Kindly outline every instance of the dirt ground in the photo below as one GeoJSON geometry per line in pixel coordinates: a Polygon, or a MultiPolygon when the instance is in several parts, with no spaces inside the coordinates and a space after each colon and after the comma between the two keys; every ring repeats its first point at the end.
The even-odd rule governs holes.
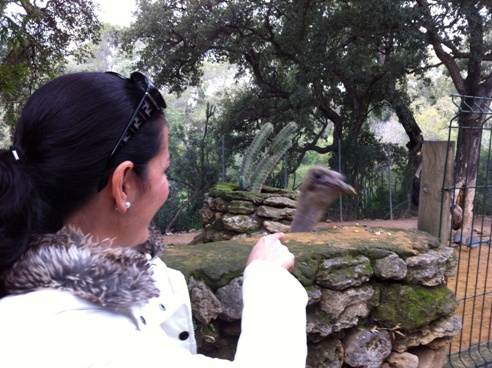
{"type": "MultiPolygon", "coordinates": [[[[415,218],[394,220],[393,221],[387,220],[367,220],[355,221],[333,222],[321,222],[317,224],[317,228],[337,226],[345,226],[354,225],[357,221],[361,226],[365,225],[371,227],[395,228],[402,229],[417,229],[417,218],[415,218]]],[[[201,231],[191,231],[189,232],[164,234],[164,243],[167,245],[187,245],[192,241],[194,237],[198,235],[201,231]]]]}
{"type": "MultiPolygon", "coordinates": [[[[458,260],[457,276],[448,280],[448,286],[456,295],[460,303],[456,312],[461,318],[463,322],[463,329],[454,339],[451,345],[451,352],[463,350],[467,347],[488,342],[492,337],[491,313],[492,309],[492,277],[488,272],[492,254],[490,243],[483,243],[478,247],[473,249],[452,245],[455,249],[458,260]]],[[[326,222],[318,223],[317,228],[337,226],[353,226],[356,222],[361,226],[406,229],[417,229],[417,218],[391,220],[367,220],[340,222],[326,222]]],[[[200,231],[192,231],[187,233],[168,234],[164,235],[164,244],[177,246],[189,244],[200,231]]],[[[483,240],[491,239],[492,222],[490,217],[479,217],[474,221],[475,235],[483,240]]]]}

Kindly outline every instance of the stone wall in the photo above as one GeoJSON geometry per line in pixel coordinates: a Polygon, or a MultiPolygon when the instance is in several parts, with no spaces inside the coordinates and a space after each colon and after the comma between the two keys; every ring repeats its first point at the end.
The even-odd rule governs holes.
{"type": "Polygon", "coordinates": [[[261,193],[254,193],[238,190],[237,185],[226,183],[219,183],[206,194],[203,207],[200,212],[200,216],[203,232],[199,242],[210,242],[243,238],[251,236],[259,236],[277,232],[287,232],[294,216],[298,192],[264,186],[261,193]]]}
{"type": "MultiPolygon", "coordinates": [[[[293,273],[307,290],[309,297],[307,310],[308,322],[306,328],[309,350],[307,367],[428,368],[442,367],[447,355],[447,346],[450,340],[461,328],[461,320],[453,313],[458,304],[453,294],[446,286],[446,279],[454,274],[456,266],[455,250],[439,243],[437,239],[423,232],[365,228],[353,226],[309,233],[287,234],[283,241],[296,256],[296,265],[293,273]]],[[[242,272],[249,252],[256,240],[249,238],[227,241],[168,248],[163,260],[171,267],[182,270],[188,279],[196,328],[199,351],[207,355],[232,359],[240,330],[242,272]]]]}

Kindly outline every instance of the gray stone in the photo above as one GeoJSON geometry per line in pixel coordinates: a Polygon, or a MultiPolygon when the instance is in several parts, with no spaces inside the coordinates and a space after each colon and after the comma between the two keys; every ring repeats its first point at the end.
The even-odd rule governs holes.
{"type": "Polygon", "coordinates": [[[323,340],[326,337],[333,333],[333,329],[332,325],[326,318],[322,318],[323,313],[317,310],[309,310],[306,317],[307,321],[306,328],[306,332],[308,336],[310,341],[319,342],[323,340]]]}
{"type": "Polygon", "coordinates": [[[218,197],[213,199],[210,204],[210,208],[213,210],[224,212],[227,212],[228,208],[229,202],[225,200],[222,198],[218,197]]]}
{"type": "Polygon", "coordinates": [[[369,280],[373,273],[370,261],[367,257],[363,256],[353,258],[343,257],[334,258],[323,261],[316,276],[317,283],[325,287],[337,290],[342,290],[351,287],[359,286],[365,283],[369,280]]]}
{"type": "Polygon", "coordinates": [[[286,225],[279,222],[265,220],[263,223],[264,228],[270,233],[283,232],[285,233],[289,231],[290,227],[289,225],[286,225]]]}
{"type": "Polygon", "coordinates": [[[306,368],[341,368],[343,363],[343,359],[344,351],[342,344],[340,340],[336,338],[328,338],[316,344],[309,346],[309,351],[307,360],[306,364],[306,368]]]}
{"type": "Polygon", "coordinates": [[[243,277],[239,277],[234,279],[230,284],[218,289],[216,295],[220,302],[221,302],[222,312],[219,318],[228,321],[233,321],[241,319],[242,313],[243,304],[242,291],[243,277]]]}
{"type": "Polygon", "coordinates": [[[255,237],[257,238],[265,236],[270,234],[270,233],[263,229],[260,229],[260,230],[253,232],[247,235],[247,237],[255,237]]]}
{"type": "Polygon", "coordinates": [[[407,272],[407,266],[404,260],[403,260],[394,253],[388,256],[374,261],[373,270],[375,276],[381,279],[388,279],[401,280],[406,278],[407,272]]]}
{"type": "Polygon", "coordinates": [[[321,290],[316,288],[317,289],[311,290],[307,290],[308,300],[308,306],[318,303],[321,301],[322,294],[321,290]]]}
{"type": "Polygon", "coordinates": [[[445,246],[441,246],[448,250],[451,254],[449,258],[447,259],[444,273],[446,278],[453,277],[457,276],[458,257],[456,253],[453,248],[445,246]]]}
{"type": "Polygon", "coordinates": [[[284,197],[270,197],[265,199],[263,203],[268,206],[277,207],[285,207],[296,208],[297,202],[297,201],[284,197]]]}
{"type": "Polygon", "coordinates": [[[240,233],[245,233],[255,231],[260,229],[262,222],[258,218],[245,215],[237,215],[225,214],[222,219],[225,229],[233,231],[240,233]]]}
{"type": "Polygon", "coordinates": [[[444,367],[448,359],[449,352],[447,347],[442,347],[438,349],[434,350],[424,346],[420,346],[411,350],[412,354],[414,354],[418,357],[419,363],[418,368],[439,368],[444,367]]]}
{"type": "Polygon", "coordinates": [[[203,204],[203,208],[210,208],[211,204],[213,200],[213,197],[210,197],[207,192],[204,196],[203,204]]]}
{"type": "Polygon", "coordinates": [[[283,219],[292,220],[295,213],[295,209],[289,208],[279,208],[268,206],[266,206],[262,205],[264,206],[260,206],[256,209],[256,213],[258,216],[274,220],[278,220],[283,219]]]}
{"type": "Polygon", "coordinates": [[[368,284],[358,288],[354,288],[338,291],[327,289],[323,289],[320,304],[320,309],[330,317],[333,331],[337,331],[354,326],[358,323],[360,317],[366,317],[377,300],[374,288],[368,284]]]}
{"type": "Polygon", "coordinates": [[[218,317],[222,312],[221,302],[218,299],[203,281],[196,281],[192,276],[189,281],[190,298],[193,315],[199,322],[207,324],[218,317]]]}
{"type": "Polygon", "coordinates": [[[392,352],[388,357],[386,361],[390,368],[419,368],[419,358],[415,355],[411,354],[407,352],[402,353],[392,352]]]}
{"type": "Polygon", "coordinates": [[[224,241],[232,239],[232,235],[231,234],[224,231],[221,231],[213,229],[208,229],[204,237],[206,242],[215,242],[224,241]]]}
{"type": "Polygon", "coordinates": [[[210,222],[214,217],[214,212],[208,208],[202,208],[200,211],[200,222],[202,226],[204,226],[210,222]]]}
{"type": "Polygon", "coordinates": [[[232,236],[231,239],[232,240],[236,240],[245,239],[251,236],[247,235],[249,234],[243,233],[241,234],[237,234],[232,236]]]}
{"type": "Polygon", "coordinates": [[[446,279],[446,273],[448,261],[454,257],[454,249],[446,246],[442,246],[435,250],[431,250],[426,253],[416,256],[410,257],[406,259],[407,269],[407,281],[410,283],[421,284],[427,286],[436,286],[445,283],[446,279]]]}
{"type": "Polygon", "coordinates": [[[250,214],[254,212],[256,207],[255,206],[252,202],[246,201],[237,200],[233,200],[229,203],[228,212],[232,214],[242,214],[246,215],[250,214]]]}
{"type": "Polygon", "coordinates": [[[390,335],[387,331],[379,330],[372,332],[364,329],[354,328],[348,332],[342,341],[345,351],[345,363],[355,368],[380,368],[383,363],[391,352],[391,340],[390,335]]]}
{"type": "Polygon", "coordinates": [[[460,317],[454,314],[452,314],[435,320],[428,325],[424,326],[413,332],[407,332],[402,335],[397,334],[393,345],[393,349],[398,352],[402,352],[408,350],[408,348],[423,345],[427,345],[437,339],[445,337],[453,337],[462,329],[462,322],[460,317]]]}

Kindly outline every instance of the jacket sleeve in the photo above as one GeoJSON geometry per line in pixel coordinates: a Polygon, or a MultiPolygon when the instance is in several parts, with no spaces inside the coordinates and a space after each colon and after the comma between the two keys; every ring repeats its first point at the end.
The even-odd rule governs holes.
{"type": "Polygon", "coordinates": [[[305,367],[307,353],[306,332],[306,313],[307,295],[305,290],[297,280],[285,269],[277,265],[262,261],[255,261],[246,268],[243,286],[243,296],[244,306],[242,318],[242,328],[235,359],[241,366],[256,367],[305,367]]]}

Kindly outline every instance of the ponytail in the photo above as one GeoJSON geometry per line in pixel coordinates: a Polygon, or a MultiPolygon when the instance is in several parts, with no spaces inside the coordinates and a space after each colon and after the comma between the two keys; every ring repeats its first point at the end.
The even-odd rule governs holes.
{"type": "Polygon", "coordinates": [[[27,250],[32,230],[36,228],[37,214],[40,210],[40,200],[36,198],[36,192],[30,179],[23,167],[18,150],[10,150],[0,149],[0,259],[0,297],[5,294],[3,285],[2,274],[27,250]]]}

